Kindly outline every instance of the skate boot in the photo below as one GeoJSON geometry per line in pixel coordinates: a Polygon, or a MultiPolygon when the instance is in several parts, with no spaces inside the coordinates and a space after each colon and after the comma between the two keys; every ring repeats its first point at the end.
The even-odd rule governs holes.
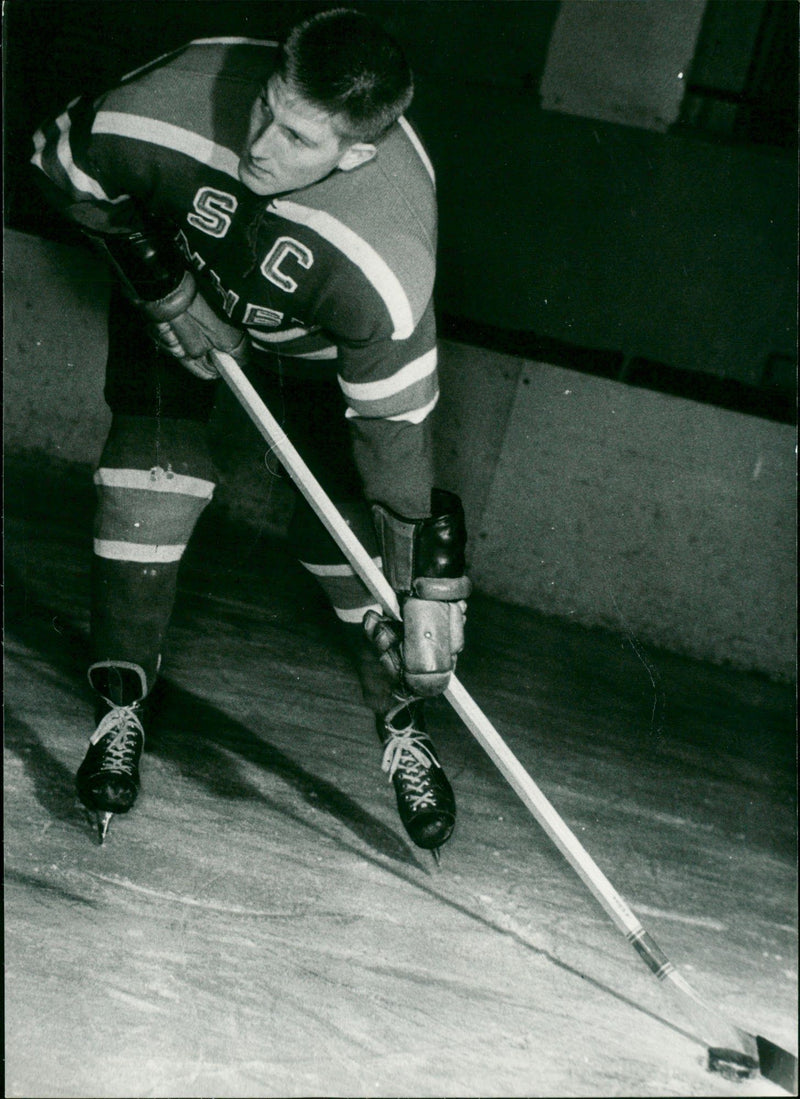
{"type": "Polygon", "coordinates": [[[448,840],[454,828],[456,811],[454,794],[425,728],[423,705],[420,699],[402,700],[385,714],[377,716],[378,734],[384,747],[382,768],[388,775],[394,786],[400,818],[412,841],[421,848],[431,850],[438,863],[438,848],[448,840]]]}
{"type": "Polygon", "coordinates": [[[89,749],[76,774],[76,785],[79,798],[90,813],[95,815],[99,841],[103,843],[112,814],[129,812],[135,802],[140,786],[139,762],[144,746],[143,705],[147,690],[145,674],[138,665],[123,663],[94,664],[89,672],[89,681],[100,696],[96,711],[97,728],[90,738],[89,749]]]}

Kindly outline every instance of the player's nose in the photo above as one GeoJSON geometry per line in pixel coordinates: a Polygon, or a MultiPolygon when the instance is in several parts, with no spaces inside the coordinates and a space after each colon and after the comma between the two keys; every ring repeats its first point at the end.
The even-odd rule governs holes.
{"type": "Polygon", "coordinates": [[[250,150],[250,155],[256,159],[264,159],[269,153],[272,148],[275,130],[274,124],[271,120],[263,126],[258,132],[251,143],[250,150]]]}

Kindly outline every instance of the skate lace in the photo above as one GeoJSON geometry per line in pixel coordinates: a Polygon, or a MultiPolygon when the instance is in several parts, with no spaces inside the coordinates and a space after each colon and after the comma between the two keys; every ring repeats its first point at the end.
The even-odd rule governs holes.
{"type": "Polygon", "coordinates": [[[424,733],[410,725],[407,729],[397,730],[391,724],[391,719],[405,706],[399,706],[389,713],[383,721],[390,736],[384,746],[382,769],[392,781],[399,769],[403,782],[404,794],[408,796],[411,808],[415,811],[421,808],[436,807],[435,792],[430,782],[429,771],[431,766],[440,767],[439,762],[433,754],[431,742],[424,733]]]}
{"type": "Polygon", "coordinates": [[[129,772],[136,764],[137,750],[144,745],[144,730],[137,712],[137,705],[119,706],[109,703],[113,708],[102,718],[90,740],[91,745],[99,743],[104,737],[108,737],[108,741],[103,750],[103,761],[104,769],[114,769],[129,772]]]}

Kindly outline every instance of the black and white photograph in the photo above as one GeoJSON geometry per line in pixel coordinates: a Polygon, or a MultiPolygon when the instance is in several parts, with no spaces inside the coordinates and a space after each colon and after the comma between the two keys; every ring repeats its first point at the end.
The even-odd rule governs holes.
{"type": "Polygon", "coordinates": [[[3,6],[3,382],[5,1069],[7,1099],[742,1097],[798,1095],[797,634],[798,12],[796,0],[7,0],[3,6]]]}

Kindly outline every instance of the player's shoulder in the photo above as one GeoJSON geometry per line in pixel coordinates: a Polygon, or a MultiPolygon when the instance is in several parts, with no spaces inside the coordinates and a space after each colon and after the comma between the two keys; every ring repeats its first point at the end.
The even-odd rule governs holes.
{"type": "Polygon", "coordinates": [[[329,242],[348,262],[353,263],[375,284],[390,282],[400,285],[412,303],[412,312],[417,319],[427,305],[434,281],[437,222],[435,188],[432,166],[417,135],[405,119],[401,119],[378,143],[375,158],[351,171],[337,171],[322,181],[273,203],[284,216],[302,223],[329,242]]]}
{"type": "Polygon", "coordinates": [[[250,82],[263,80],[265,71],[269,72],[277,54],[278,43],[272,40],[235,36],[220,36],[192,40],[160,56],[127,74],[120,83],[124,86],[145,81],[149,78],[158,79],[159,75],[182,73],[189,77],[211,77],[250,82]]]}
{"type": "Polygon", "coordinates": [[[120,83],[103,97],[105,110],[130,111],[181,124],[189,121],[195,113],[215,115],[240,109],[244,103],[250,104],[258,87],[262,85],[272,70],[277,50],[276,43],[252,39],[227,37],[195,40],[127,74],[120,83]]]}
{"type": "Polygon", "coordinates": [[[142,144],[151,141],[168,148],[185,147],[185,139],[179,136],[188,132],[227,150],[240,148],[245,135],[247,121],[254,98],[273,68],[277,47],[274,43],[242,38],[198,39],[132,72],[97,102],[93,132],[120,135],[138,141],[142,156],[146,154],[142,144]]]}
{"type": "Polygon", "coordinates": [[[401,116],[396,124],[386,136],[386,153],[384,154],[387,159],[394,154],[395,146],[398,154],[407,171],[412,171],[418,178],[423,189],[433,195],[435,191],[435,171],[427,151],[417,131],[405,116],[401,116]]]}

